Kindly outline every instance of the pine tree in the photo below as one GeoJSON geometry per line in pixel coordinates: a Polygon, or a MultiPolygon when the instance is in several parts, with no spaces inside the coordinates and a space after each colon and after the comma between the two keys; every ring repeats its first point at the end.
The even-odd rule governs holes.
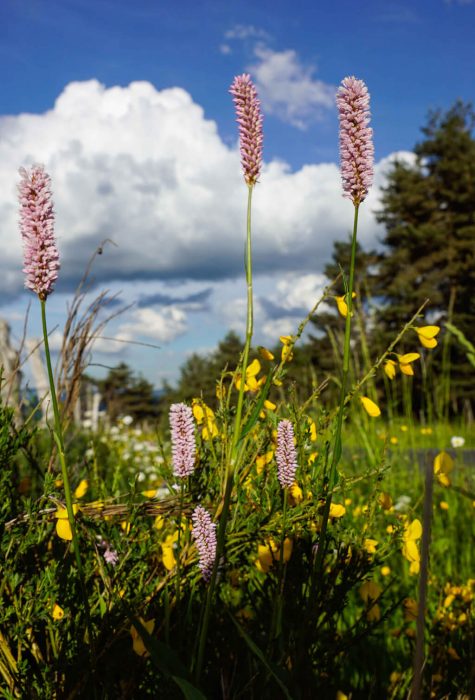
{"type": "MultiPolygon", "coordinates": [[[[386,250],[379,268],[377,289],[383,303],[379,316],[377,327],[381,332],[381,342],[395,335],[402,325],[426,298],[430,299],[428,310],[433,322],[442,323],[450,316],[453,323],[473,342],[475,310],[475,140],[473,134],[475,115],[472,106],[458,102],[446,113],[438,111],[430,114],[427,125],[422,129],[424,138],[414,149],[416,158],[413,165],[397,161],[388,176],[388,185],[383,189],[382,208],[377,214],[378,221],[387,227],[384,242],[386,250]]],[[[450,363],[453,369],[453,391],[457,398],[475,398],[472,373],[463,353],[455,343],[450,347],[450,363]]]]}

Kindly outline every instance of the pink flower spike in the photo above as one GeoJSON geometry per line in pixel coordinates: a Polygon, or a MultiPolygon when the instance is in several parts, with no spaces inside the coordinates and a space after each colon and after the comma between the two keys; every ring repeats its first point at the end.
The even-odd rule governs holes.
{"type": "Polygon", "coordinates": [[[210,580],[216,556],[217,543],[216,536],[216,524],[212,522],[211,516],[207,510],[201,506],[197,506],[192,515],[193,528],[192,529],[192,535],[195,541],[199,556],[199,564],[203,577],[206,582],[210,580]]]}
{"type": "Polygon", "coordinates": [[[53,290],[54,283],[58,277],[59,263],[59,256],[54,237],[54,216],[51,191],[50,187],[51,181],[50,177],[41,165],[34,165],[29,172],[24,168],[20,168],[21,180],[18,187],[20,208],[20,229],[24,246],[24,260],[25,286],[33,291],[44,301],[53,290]]]}
{"type": "Polygon", "coordinates": [[[372,129],[368,126],[370,118],[369,101],[369,93],[364,82],[353,77],[345,77],[337,92],[336,100],[339,113],[340,131],[340,152],[341,168],[344,196],[352,200],[355,206],[359,205],[366,197],[373,181],[374,151],[372,136],[372,129]]]}
{"type": "Polygon", "coordinates": [[[243,74],[235,77],[229,91],[233,97],[239,129],[241,161],[246,183],[251,187],[256,183],[260,173],[262,162],[263,124],[263,118],[256,89],[249,74],[243,74]]]}
{"type": "Polygon", "coordinates": [[[169,413],[169,419],[171,430],[173,472],[175,477],[184,478],[192,474],[195,464],[196,445],[195,438],[195,430],[192,411],[191,408],[182,403],[171,405],[169,413]]]}
{"type": "Polygon", "coordinates": [[[297,454],[294,442],[294,433],[292,425],[289,420],[283,420],[279,422],[277,430],[277,439],[276,458],[278,469],[278,478],[282,488],[291,487],[295,480],[295,476],[297,468],[297,454]]]}

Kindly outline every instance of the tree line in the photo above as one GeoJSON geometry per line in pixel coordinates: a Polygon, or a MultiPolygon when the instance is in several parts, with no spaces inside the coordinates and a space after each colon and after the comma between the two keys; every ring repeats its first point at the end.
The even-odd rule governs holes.
{"type": "MultiPolygon", "coordinates": [[[[415,334],[408,334],[397,348],[397,352],[419,352],[423,355],[419,371],[412,377],[404,377],[414,410],[434,414],[439,418],[466,413],[471,418],[475,404],[473,368],[459,339],[445,330],[447,322],[456,328],[469,343],[475,344],[475,113],[471,105],[458,101],[447,111],[431,112],[422,131],[422,139],[415,145],[413,162],[403,159],[395,160],[387,175],[376,217],[385,230],[379,250],[365,250],[359,245],[355,278],[355,317],[353,327],[358,340],[353,358],[355,375],[371,364],[388,345],[421,304],[428,299],[423,323],[438,324],[442,329],[437,347],[430,351],[420,350],[415,334]]],[[[113,414],[129,413],[137,418],[159,417],[170,403],[200,397],[212,406],[216,406],[216,383],[225,367],[231,372],[236,368],[242,347],[241,339],[231,331],[209,355],[192,354],[182,367],[176,386],[166,385],[159,401],[146,379],[136,377],[125,364],[113,370],[99,386],[113,414]]],[[[295,348],[293,360],[288,365],[288,376],[295,391],[306,395],[325,378],[330,380],[322,398],[331,398],[338,386],[338,359],[343,333],[342,319],[329,302],[329,309],[312,318],[310,339],[295,348]]],[[[334,296],[345,294],[340,271],[348,269],[350,250],[349,240],[335,243],[331,262],[324,269],[329,282],[339,277],[334,296]]],[[[388,387],[388,378],[381,373],[374,378],[373,389],[377,393],[388,387]]],[[[392,391],[394,410],[402,409],[403,396],[392,391]]],[[[269,349],[279,358],[282,346],[269,349]]]]}

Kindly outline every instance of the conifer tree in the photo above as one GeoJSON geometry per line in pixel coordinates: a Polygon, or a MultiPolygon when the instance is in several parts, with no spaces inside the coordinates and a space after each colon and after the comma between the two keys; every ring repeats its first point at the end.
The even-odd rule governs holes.
{"type": "MultiPolygon", "coordinates": [[[[382,303],[377,326],[383,341],[396,333],[404,320],[408,318],[426,298],[430,299],[429,311],[433,322],[442,323],[450,317],[453,322],[473,343],[475,311],[475,141],[473,133],[475,114],[471,106],[458,101],[447,113],[434,112],[429,115],[428,123],[422,130],[424,138],[414,149],[416,158],[414,164],[397,161],[388,176],[388,185],[383,189],[382,208],[377,214],[378,221],[386,226],[386,234],[384,238],[385,254],[380,264],[377,287],[382,303]]],[[[461,349],[453,343],[450,349],[454,397],[475,399],[475,392],[469,366],[461,349]]]]}

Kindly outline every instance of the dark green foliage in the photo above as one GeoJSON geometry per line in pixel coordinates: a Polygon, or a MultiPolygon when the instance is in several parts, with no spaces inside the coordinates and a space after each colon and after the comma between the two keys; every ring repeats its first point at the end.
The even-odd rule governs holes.
{"type": "Polygon", "coordinates": [[[135,376],[132,370],[125,363],[121,363],[116,367],[111,369],[105,379],[94,381],[102,395],[107,407],[108,415],[113,423],[120,416],[129,415],[139,422],[158,417],[158,403],[154,396],[154,390],[153,385],[141,376],[135,376]]]}
{"type": "MultiPolygon", "coordinates": [[[[415,147],[416,160],[412,166],[404,162],[397,162],[388,176],[388,186],[383,190],[382,207],[377,214],[378,221],[386,225],[386,234],[384,240],[385,252],[379,266],[377,292],[383,303],[378,318],[377,326],[382,342],[396,333],[403,319],[407,319],[426,298],[430,299],[429,311],[439,323],[448,320],[463,332],[470,341],[474,340],[473,320],[475,316],[475,139],[473,133],[475,114],[471,106],[459,102],[446,113],[436,112],[430,115],[427,126],[422,129],[425,138],[415,147]]],[[[475,391],[466,359],[456,345],[452,344],[450,351],[450,364],[453,368],[452,379],[453,401],[475,398],[475,391]]]]}

